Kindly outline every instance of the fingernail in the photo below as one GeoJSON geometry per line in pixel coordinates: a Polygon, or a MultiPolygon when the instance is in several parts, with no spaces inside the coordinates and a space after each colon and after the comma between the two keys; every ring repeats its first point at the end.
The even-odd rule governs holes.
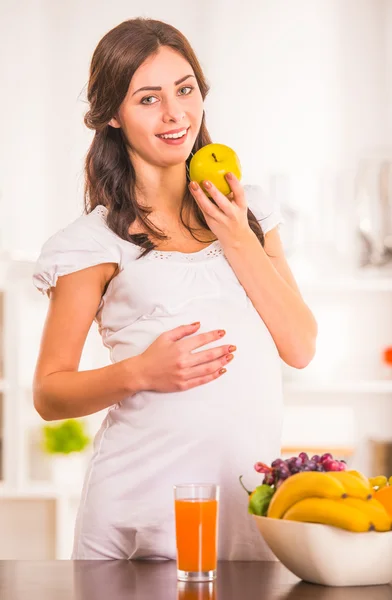
{"type": "Polygon", "coordinates": [[[224,336],[226,332],[224,330],[220,330],[219,329],[218,334],[220,337],[224,336]]]}
{"type": "Polygon", "coordinates": [[[229,351],[230,352],[234,352],[237,348],[236,346],[232,345],[231,346],[230,345],[228,349],[229,351]]]}
{"type": "Polygon", "coordinates": [[[210,189],[212,186],[211,181],[210,183],[207,179],[206,181],[203,181],[203,186],[208,189],[210,189]]]}
{"type": "Polygon", "coordinates": [[[225,367],[224,369],[223,367],[221,370],[220,368],[219,374],[224,374],[226,371],[225,367]]]}
{"type": "Polygon", "coordinates": [[[227,361],[228,362],[229,362],[235,357],[232,355],[228,355],[226,359],[227,361]]]}
{"type": "Polygon", "coordinates": [[[195,322],[190,325],[192,326],[200,325],[200,322],[195,322]]]}
{"type": "Polygon", "coordinates": [[[190,186],[195,192],[198,188],[198,186],[197,182],[192,181],[190,184],[190,186]]]}
{"type": "Polygon", "coordinates": [[[229,173],[226,173],[226,178],[230,180],[231,179],[233,179],[233,174],[231,172],[227,172],[229,173]]]}

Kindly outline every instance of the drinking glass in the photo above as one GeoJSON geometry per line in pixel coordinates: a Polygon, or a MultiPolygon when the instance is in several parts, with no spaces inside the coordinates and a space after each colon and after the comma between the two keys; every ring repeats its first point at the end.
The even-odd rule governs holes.
{"type": "Polygon", "coordinates": [[[179,581],[211,581],[216,578],[217,560],[218,524],[219,486],[215,484],[183,484],[174,486],[177,557],[177,576],[179,581]]]}

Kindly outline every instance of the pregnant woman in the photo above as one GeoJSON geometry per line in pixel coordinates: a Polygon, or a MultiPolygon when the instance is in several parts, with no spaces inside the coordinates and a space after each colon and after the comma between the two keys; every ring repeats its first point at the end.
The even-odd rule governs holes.
{"type": "MultiPolygon", "coordinates": [[[[186,38],[174,27],[153,19],[137,18],[123,22],[103,36],[93,54],[88,85],[89,108],[84,123],[95,132],[85,163],[85,213],[45,242],[34,272],[34,285],[50,299],[34,380],[34,405],[44,420],[76,418],[109,409],[94,441],[94,452],[87,470],[75,528],[73,559],[176,558],[173,484],[211,481],[221,485],[219,559],[256,560],[270,556],[247,511],[247,500],[237,478],[242,474],[249,486],[261,480],[252,467],[257,460],[268,462],[279,456],[282,421],[281,362],[303,369],[313,358],[318,325],[303,299],[285,259],[278,231],[280,216],[257,186],[242,186],[235,176],[226,174],[231,193],[227,198],[206,180],[201,187],[189,179],[189,162],[194,152],[211,142],[206,126],[203,104],[209,90],[200,65],[186,38]],[[109,349],[112,365],[88,371],[77,371],[82,351],[93,320],[97,323],[103,344],[109,349]]],[[[227,126],[236,127],[235,119],[227,126]]]]}

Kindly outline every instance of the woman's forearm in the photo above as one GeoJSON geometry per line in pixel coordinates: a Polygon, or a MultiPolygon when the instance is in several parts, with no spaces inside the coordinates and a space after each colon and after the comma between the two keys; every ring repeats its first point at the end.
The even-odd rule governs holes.
{"type": "Polygon", "coordinates": [[[241,240],[224,248],[225,254],[238,279],[271,333],[281,357],[288,365],[298,368],[302,368],[309,364],[315,353],[317,330],[317,323],[311,311],[302,298],[284,279],[275,268],[254,233],[250,232],[241,240]]]}
{"type": "Polygon", "coordinates": [[[140,391],[139,375],[140,373],[138,356],[104,367],[87,371],[74,372],[64,371],[55,372],[45,376],[39,381],[35,381],[33,390],[34,404],[37,411],[43,419],[49,421],[62,419],[83,417],[100,411],[111,406],[140,391]]]}

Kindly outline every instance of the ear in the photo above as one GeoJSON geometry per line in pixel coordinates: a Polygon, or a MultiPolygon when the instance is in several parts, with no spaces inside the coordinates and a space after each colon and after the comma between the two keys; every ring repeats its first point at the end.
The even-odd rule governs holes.
{"type": "Polygon", "coordinates": [[[109,122],[108,124],[113,127],[116,128],[121,128],[121,126],[119,122],[118,122],[116,118],[112,118],[109,122]]]}

